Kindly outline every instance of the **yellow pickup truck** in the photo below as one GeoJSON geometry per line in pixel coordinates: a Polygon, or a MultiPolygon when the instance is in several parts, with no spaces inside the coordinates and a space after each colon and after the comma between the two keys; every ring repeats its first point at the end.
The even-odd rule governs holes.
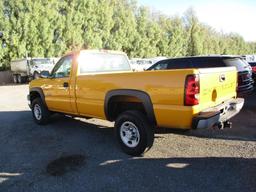
{"type": "Polygon", "coordinates": [[[193,129],[210,128],[215,126],[222,128],[230,126],[229,119],[238,113],[243,106],[244,100],[236,97],[237,75],[236,69],[232,67],[219,68],[199,69],[192,68],[186,69],[133,72],[130,67],[126,54],[120,52],[101,50],[84,50],[68,54],[61,58],[50,73],[45,71],[41,73],[41,79],[35,80],[30,83],[28,99],[35,122],[39,124],[46,124],[53,112],[57,112],[74,116],[104,119],[115,122],[115,133],[122,149],[126,153],[132,155],[139,155],[143,153],[153,145],[154,139],[154,132],[157,127],[188,129],[193,129]]]}

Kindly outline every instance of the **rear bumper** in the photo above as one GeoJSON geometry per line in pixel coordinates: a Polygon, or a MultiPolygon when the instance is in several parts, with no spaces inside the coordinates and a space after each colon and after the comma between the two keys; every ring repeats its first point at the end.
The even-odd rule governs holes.
{"type": "Polygon", "coordinates": [[[227,121],[239,113],[242,108],[244,104],[244,99],[242,98],[236,98],[238,99],[233,99],[220,105],[213,108],[206,110],[208,111],[201,112],[198,116],[194,117],[192,123],[192,127],[193,129],[197,129],[210,128],[218,124],[218,123],[227,121]]]}

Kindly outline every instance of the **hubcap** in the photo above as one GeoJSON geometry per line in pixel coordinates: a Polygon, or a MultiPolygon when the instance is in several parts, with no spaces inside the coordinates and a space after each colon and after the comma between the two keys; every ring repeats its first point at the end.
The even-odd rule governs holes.
{"type": "Polygon", "coordinates": [[[120,136],[124,144],[129,147],[133,147],[132,148],[137,146],[140,140],[140,135],[139,131],[137,127],[134,123],[127,121],[121,125],[120,132],[120,136]]]}
{"type": "Polygon", "coordinates": [[[36,104],[34,106],[34,110],[33,110],[35,118],[38,120],[41,120],[42,116],[41,108],[40,105],[36,104]]]}

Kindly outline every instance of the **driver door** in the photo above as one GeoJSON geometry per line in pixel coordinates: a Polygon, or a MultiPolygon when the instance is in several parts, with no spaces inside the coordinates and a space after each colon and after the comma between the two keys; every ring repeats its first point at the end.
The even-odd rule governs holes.
{"type": "Polygon", "coordinates": [[[48,107],[50,110],[55,111],[66,113],[73,113],[72,106],[71,107],[70,87],[70,83],[71,75],[70,77],[72,66],[73,56],[71,55],[67,55],[60,59],[53,69],[51,76],[51,78],[47,84],[44,88],[45,95],[45,99],[48,107]]]}

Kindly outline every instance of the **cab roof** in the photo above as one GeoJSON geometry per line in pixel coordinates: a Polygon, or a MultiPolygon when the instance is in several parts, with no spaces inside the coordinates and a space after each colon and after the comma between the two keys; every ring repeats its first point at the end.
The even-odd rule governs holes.
{"type": "Polygon", "coordinates": [[[195,59],[200,58],[205,59],[209,58],[216,59],[229,59],[238,58],[242,58],[241,56],[235,55],[203,55],[201,56],[191,56],[183,57],[169,58],[170,59],[195,59]]]}
{"type": "Polygon", "coordinates": [[[119,54],[126,55],[124,52],[120,51],[111,50],[101,49],[83,49],[81,50],[68,52],[68,53],[64,55],[79,54],[82,52],[85,53],[106,53],[115,54],[119,54]]]}

